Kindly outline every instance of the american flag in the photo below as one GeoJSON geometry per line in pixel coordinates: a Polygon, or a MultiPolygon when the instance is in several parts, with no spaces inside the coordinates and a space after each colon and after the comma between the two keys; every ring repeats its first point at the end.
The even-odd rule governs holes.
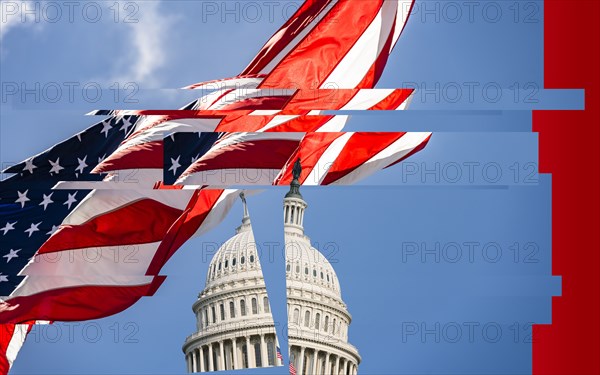
{"type": "Polygon", "coordinates": [[[290,361],[289,368],[290,375],[296,375],[296,369],[293,363],[291,362],[290,361]]]}
{"type": "MultiPolygon", "coordinates": [[[[388,58],[405,25],[413,0],[362,1],[321,0],[306,1],[267,43],[238,77],[190,85],[188,89],[213,91],[173,113],[154,114],[150,112],[100,111],[93,113],[110,117],[69,139],[4,171],[15,175],[1,182],[0,205],[1,270],[0,277],[0,324],[4,333],[0,339],[0,371],[8,372],[22,342],[22,338],[33,322],[87,320],[111,315],[126,309],[142,297],[153,294],[165,278],[159,274],[163,265],[184,242],[211,229],[224,218],[237,195],[235,189],[191,189],[183,187],[166,188],[165,183],[176,182],[180,171],[193,175],[202,163],[227,141],[242,140],[236,144],[257,145],[259,140],[275,139],[279,145],[284,135],[256,135],[267,132],[309,132],[294,140],[298,146],[287,151],[300,155],[317,130],[340,132],[348,116],[321,116],[322,102],[311,106],[301,90],[336,88],[351,90],[351,94],[343,92],[333,108],[377,109],[381,101],[383,108],[404,108],[410,93],[405,90],[386,91],[384,96],[366,95],[355,89],[372,89],[382,73],[388,58]],[[180,132],[203,133],[189,144],[198,154],[183,154],[167,159],[165,138],[180,132]],[[131,256],[137,257],[135,262],[125,262],[131,256]],[[218,115],[201,111],[221,111],[218,115]],[[239,136],[230,132],[245,132],[239,136]]],[[[343,152],[327,156],[342,166],[351,154],[343,152]]],[[[285,181],[291,158],[283,158],[280,181],[285,181]]],[[[222,155],[235,162],[241,162],[233,148],[222,155]]],[[[246,148],[244,158],[255,155],[259,146],[246,148]]],[[[423,146],[428,136],[414,146],[413,151],[423,146]]],[[[254,158],[258,168],[265,158],[254,158]]]]}
{"type": "Polygon", "coordinates": [[[276,355],[280,365],[281,364],[283,363],[283,359],[279,346],[277,346],[276,349],[276,355]]]}
{"type": "MultiPolygon", "coordinates": [[[[102,176],[90,174],[91,169],[117,148],[118,144],[126,137],[137,119],[130,116],[110,118],[96,124],[67,140],[4,171],[12,176],[0,182],[0,237],[2,245],[0,247],[0,312],[4,318],[3,309],[8,308],[2,301],[12,294],[25,277],[21,272],[48,238],[55,232],[69,213],[73,211],[77,204],[90,193],[86,190],[52,190],[53,186],[62,179],[89,181],[98,181],[102,176]]],[[[4,374],[8,371],[33,324],[47,323],[38,319],[23,321],[19,324],[0,324],[0,372],[4,374]]]]}

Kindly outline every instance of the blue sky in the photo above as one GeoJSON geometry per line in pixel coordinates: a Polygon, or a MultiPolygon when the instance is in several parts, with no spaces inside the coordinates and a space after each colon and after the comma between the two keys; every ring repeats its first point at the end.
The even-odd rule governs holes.
{"type": "MultiPolygon", "coordinates": [[[[439,92],[415,98],[412,111],[397,114],[353,115],[348,130],[435,131],[427,148],[404,163],[365,180],[360,186],[302,189],[309,206],[305,222],[316,247],[329,254],[340,279],[343,296],[353,317],[349,337],[364,358],[359,370],[364,374],[473,373],[530,373],[531,365],[530,323],[551,323],[550,296],[560,294],[560,278],[551,278],[551,176],[537,174],[538,135],[531,133],[531,110],[537,108],[581,108],[581,91],[546,92],[543,88],[543,2],[481,2],[472,12],[457,2],[461,13],[444,2],[419,2],[389,62],[379,87],[417,86],[422,92],[439,86],[439,92]],[[495,102],[481,90],[501,88],[502,97],[495,102]],[[470,101],[468,87],[476,87],[470,101]],[[459,86],[462,99],[454,100],[459,86]]],[[[118,18],[111,3],[98,3],[103,14],[95,24],[77,8],[72,23],[66,13],[55,23],[48,22],[49,8],[39,22],[3,21],[0,36],[2,94],[0,120],[0,160],[4,166],[33,155],[93,123],[84,113],[95,108],[175,108],[193,98],[192,93],[169,90],[197,82],[232,76],[241,71],[266,40],[285,20],[285,11],[298,2],[256,3],[263,14],[259,18],[242,2],[227,2],[234,13],[225,13],[221,2],[181,1],[118,2],[118,18]],[[29,95],[24,100],[10,89],[35,86],[38,82],[41,88],[63,87],[57,104],[29,95]],[[85,86],[102,88],[99,101],[91,102],[79,88],[85,86]],[[65,84],[78,83],[71,101],[65,84]],[[124,100],[131,93],[138,104],[124,100]],[[125,15],[139,22],[125,23],[125,15]],[[115,87],[122,89],[115,101],[115,87]]],[[[156,295],[113,317],[86,323],[60,323],[35,330],[25,345],[13,369],[14,374],[127,373],[173,374],[186,372],[181,343],[196,327],[191,305],[204,284],[212,244],[225,242],[242,217],[239,202],[219,228],[186,244],[162,270],[168,279],[156,295]]],[[[263,251],[262,262],[276,322],[282,327],[286,319],[281,206],[285,189],[274,188],[248,199],[256,240],[263,251]]],[[[285,373],[284,369],[247,371],[251,373],[285,373]]]]}

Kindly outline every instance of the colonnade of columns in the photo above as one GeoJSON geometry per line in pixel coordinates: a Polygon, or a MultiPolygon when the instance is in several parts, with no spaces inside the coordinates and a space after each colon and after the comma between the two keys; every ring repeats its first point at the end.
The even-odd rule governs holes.
{"type": "Polygon", "coordinates": [[[187,367],[188,373],[241,369],[246,368],[267,367],[277,365],[276,347],[275,334],[260,334],[221,340],[205,344],[194,348],[186,354],[187,367]]]}
{"type": "Polygon", "coordinates": [[[284,203],[284,224],[291,224],[299,226],[303,226],[304,210],[306,207],[306,203],[301,203],[297,201],[291,200],[285,200],[284,203]]]}
{"type": "Polygon", "coordinates": [[[358,371],[358,365],[354,360],[336,355],[329,352],[301,346],[293,346],[292,349],[293,362],[296,369],[296,375],[356,375],[358,371]]]}

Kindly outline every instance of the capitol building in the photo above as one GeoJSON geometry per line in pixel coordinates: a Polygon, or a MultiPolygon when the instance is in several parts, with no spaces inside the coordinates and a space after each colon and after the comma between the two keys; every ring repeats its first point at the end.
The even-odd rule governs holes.
{"type": "MultiPolygon", "coordinates": [[[[235,235],[224,243],[213,257],[208,269],[205,287],[192,307],[197,323],[197,332],[187,337],[183,346],[188,372],[202,372],[278,366],[282,365],[277,352],[279,345],[245,199],[242,194],[244,213],[241,225],[236,229],[235,235]]],[[[284,214],[289,355],[290,359],[290,373],[301,375],[325,374],[346,375],[356,375],[361,358],[356,348],[348,342],[348,329],[351,317],[341,297],[340,285],[334,269],[326,258],[312,246],[303,229],[304,214],[307,204],[300,193],[298,182],[295,178],[284,200],[284,214]]]]}

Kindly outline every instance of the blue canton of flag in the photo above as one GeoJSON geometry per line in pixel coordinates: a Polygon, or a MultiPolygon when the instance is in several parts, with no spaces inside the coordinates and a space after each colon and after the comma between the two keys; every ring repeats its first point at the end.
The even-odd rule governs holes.
{"type": "Polygon", "coordinates": [[[169,185],[174,184],[178,177],[192,164],[212,148],[216,141],[220,139],[224,133],[210,132],[202,132],[198,133],[178,133],[172,134],[164,139],[164,155],[163,180],[164,184],[169,185]]]}
{"type": "Polygon", "coordinates": [[[6,169],[2,172],[13,175],[0,182],[0,299],[6,299],[25,277],[18,275],[42,245],[58,227],[69,213],[85,198],[89,191],[61,190],[51,190],[58,181],[99,181],[104,176],[97,174],[90,174],[91,170],[108,155],[110,155],[131,131],[139,117],[131,116],[109,118],[58,144],[44,152],[6,169]]]}

